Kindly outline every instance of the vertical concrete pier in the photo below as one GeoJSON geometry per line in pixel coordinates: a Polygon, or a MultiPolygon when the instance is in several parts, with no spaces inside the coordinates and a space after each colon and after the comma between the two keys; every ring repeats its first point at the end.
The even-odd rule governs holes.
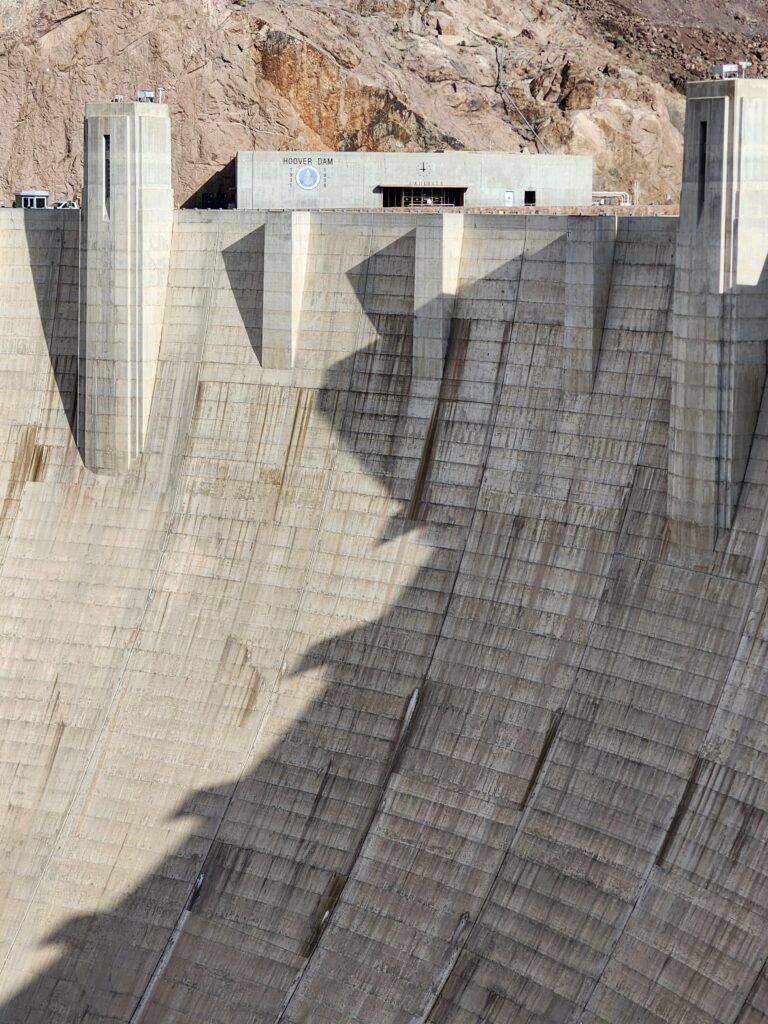
{"type": "Polygon", "coordinates": [[[264,239],[264,260],[262,350],[263,367],[271,369],[289,369],[295,365],[310,238],[311,216],[310,211],[271,211],[266,216],[264,239]]]}
{"type": "Polygon", "coordinates": [[[444,360],[454,308],[459,276],[464,226],[464,214],[451,213],[421,217],[417,220],[415,243],[413,355],[413,374],[416,379],[439,381],[442,376],[444,360]]]}
{"type": "Polygon", "coordinates": [[[689,86],[686,118],[684,172],[676,263],[668,513],[674,524],[689,524],[696,546],[711,547],[732,524],[744,478],[765,383],[768,328],[768,293],[764,269],[768,247],[768,82],[741,80],[699,82],[689,86]]]}
{"type": "Polygon", "coordinates": [[[127,471],[144,446],[155,380],[169,266],[173,218],[171,169],[170,120],[165,104],[121,101],[86,105],[83,216],[81,245],[78,441],[86,466],[95,472],[115,474],[127,471]]]}
{"type": "Polygon", "coordinates": [[[591,390],[598,363],[611,287],[617,228],[616,215],[601,217],[569,217],[567,222],[564,351],[566,389],[576,392],[587,392],[591,390]]]}

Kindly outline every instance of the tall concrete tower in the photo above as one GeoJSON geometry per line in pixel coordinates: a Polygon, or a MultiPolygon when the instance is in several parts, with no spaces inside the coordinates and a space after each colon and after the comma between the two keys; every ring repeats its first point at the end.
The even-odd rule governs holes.
{"type": "Polygon", "coordinates": [[[86,105],[83,211],[81,246],[78,441],[86,466],[95,472],[116,474],[127,471],[144,446],[156,373],[170,256],[173,215],[170,126],[167,106],[150,102],[117,102],[86,105]]]}
{"type": "Polygon", "coordinates": [[[732,524],[745,474],[765,383],[768,330],[768,291],[765,268],[768,251],[768,82],[737,79],[694,83],[688,87],[682,198],[676,262],[668,512],[682,540],[709,550],[732,524]]]}

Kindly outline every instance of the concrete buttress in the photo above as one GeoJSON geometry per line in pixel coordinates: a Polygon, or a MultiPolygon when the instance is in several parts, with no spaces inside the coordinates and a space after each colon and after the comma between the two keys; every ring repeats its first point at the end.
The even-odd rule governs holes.
{"type": "Polygon", "coordinates": [[[418,219],[415,241],[413,358],[413,375],[416,379],[439,381],[442,375],[444,358],[450,330],[458,284],[465,216],[461,214],[443,214],[438,216],[424,216],[418,219]]]}
{"type": "Polygon", "coordinates": [[[596,218],[569,217],[567,226],[564,355],[565,386],[569,390],[577,392],[591,390],[598,363],[611,286],[617,229],[616,215],[596,218]]]}
{"type": "Polygon", "coordinates": [[[311,228],[310,211],[281,211],[268,213],[265,220],[262,346],[263,367],[271,369],[287,369],[295,365],[311,228]]]}

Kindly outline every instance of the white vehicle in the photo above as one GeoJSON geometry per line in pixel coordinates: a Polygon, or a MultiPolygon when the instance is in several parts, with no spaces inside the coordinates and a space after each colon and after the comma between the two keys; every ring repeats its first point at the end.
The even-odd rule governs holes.
{"type": "Polygon", "coordinates": [[[67,200],[54,203],[53,206],[54,209],[79,209],[79,203],[75,200],[67,200]]]}

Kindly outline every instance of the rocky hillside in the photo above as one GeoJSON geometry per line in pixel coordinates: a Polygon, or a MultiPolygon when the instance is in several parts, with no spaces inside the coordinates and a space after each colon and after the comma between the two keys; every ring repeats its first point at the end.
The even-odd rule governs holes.
{"type": "Polygon", "coordinates": [[[768,20],[764,0],[637,0],[631,6],[611,0],[567,0],[570,6],[584,15],[592,29],[605,38],[618,51],[626,54],[657,80],[670,83],[682,92],[687,81],[708,76],[713,64],[732,59],[753,61],[752,75],[765,76],[768,71],[768,20]]]}
{"type": "Polygon", "coordinates": [[[701,74],[714,57],[768,53],[756,16],[763,0],[698,0],[700,19],[690,25],[692,3],[640,0],[629,9],[610,0],[135,0],[46,0],[0,0],[0,199],[22,185],[46,186],[57,198],[78,193],[81,172],[81,119],[84,102],[163,85],[173,116],[177,202],[182,203],[241,149],[391,149],[456,148],[593,153],[597,188],[630,190],[638,180],[644,202],[676,199],[680,162],[684,80],[701,74]]]}

